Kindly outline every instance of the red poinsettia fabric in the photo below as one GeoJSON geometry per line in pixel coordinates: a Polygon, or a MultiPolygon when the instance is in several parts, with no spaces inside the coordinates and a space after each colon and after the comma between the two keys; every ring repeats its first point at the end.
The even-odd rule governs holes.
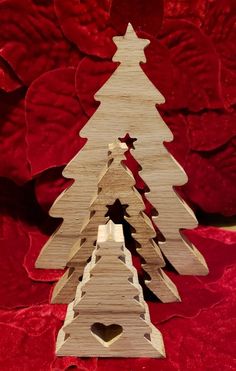
{"type": "MultiPolygon", "coordinates": [[[[155,370],[192,371],[219,370],[224,371],[236,369],[236,237],[234,232],[212,226],[218,219],[223,225],[233,221],[236,214],[236,57],[235,53],[236,27],[236,4],[234,0],[149,0],[66,0],[0,0],[0,7],[0,250],[0,371],[117,370],[155,370]],[[62,271],[34,269],[34,265],[39,251],[61,221],[48,217],[48,210],[56,198],[72,182],[61,175],[63,168],[84,145],[85,139],[80,137],[79,132],[98,107],[93,95],[107,80],[117,66],[110,60],[116,49],[111,37],[125,32],[127,22],[131,22],[139,36],[152,40],[146,51],[147,63],[141,67],[156,87],[166,97],[166,102],[157,108],[174,135],[174,141],[167,145],[169,151],[184,168],[189,178],[188,183],[177,190],[198,214],[200,225],[196,230],[184,232],[206,258],[210,271],[207,277],[180,276],[171,270],[167,272],[179,289],[182,299],[180,303],[162,304],[146,294],[153,323],[161,330],[165,341],[167,359],[81,359],[73,357],[55,357],[55,343],[58,330],[62,325],[66,310],[66,305],[50,305],[50,296],[54,283],[62,275],[62,271]]],[[[144,184],[138,173],[138,165],[128,152],[127,161],[136,178],[136,186],[142,193],[144,184]]],[[[147,202],[147,212],[151,208],[147,202]]]]}

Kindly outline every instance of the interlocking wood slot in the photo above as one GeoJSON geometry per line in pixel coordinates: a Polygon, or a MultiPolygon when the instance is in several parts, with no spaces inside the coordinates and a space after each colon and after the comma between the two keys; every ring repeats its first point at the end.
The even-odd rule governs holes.
{"type": "Polygon", "coordinates": [[[96,248],[93,252],[91,260],[85,268],[83,278],[77,289],[75,301],[69,305],[64,325],[59,332],[57,341],[56,352],[57,356],[98,357],[150,357],[157,358],[166,356],[161,333],[151,324],[148,307],[143,298],[142,290],[139,284],[136,270],[133,266],[131,255],[125,246],[122,225],[116,225],[109,220],[108,224],[99,226],[96,248]]]}
{"type": "Polygon", "coordinates": [[[150,280],[145,282],[151,291],[163,302],[172,302],[180,299],[177,288],[174,284],[161,269],[165,264],[160,250],[158,246],[152,238],[155,237],[156,233],[150,220],[143,212],[145,205],[140,195],[134,187],[135,180],[132,174],[121,161],[125,159],[124,152],[128,150],[126,144],[118,142],[109,145],[109,149],[108,164],[102,172],[98,181],[98,192],[92,201],[90,208],[90,213],[82,228],[79,241],[73,247],[67,264],[70,268],[65,273],[55,286],[52,297],[52,303],[70,303],[74,298],[79,279],[82,274],[87,261],[91,257],[96,241],[98,225],[107,221],[105,216],[107,212],[107,205],[112,205],[118,198],[123,205],[128,204],[126,212],[130,215],[124,218],[136,231],[132,235],[139,244],[137,251],[141,257],[145,260],[145,264],[142,265],[144,270],[149,274],[150,280]]]}
{"type": "Polygon", "coordinates": [[[135,153],[136,159],[142,167],[142,177],[151,190],[147,197],[158,211],[158,216],[154,216],[154,221],[165,238],[165,242],[161,244],[161,249],[170,262],[180,274],[191,274],[204,275],[209,272],[204,258],[190,242],[182,238],[181,229],[191,229],[197,227],[197,221],[190,209],[182,202],[173,189],[173,185],[182,185],[187,181],[187,177],[183,170],[166,149],[163,141],[171,141],[174,137],[156,109],[155,105],[164,103],[165,99],[150,81],[143,71],[140,62],[145,62],[144,47],[149,44],[149,40],[138,38],[130,23],[126,35],[113,38],[117,46],[117,50],[113,58],[114,62],[121,62],[110,78],[96,94],[95,98],[102,103],[79,134],[89,139],[81,151],[71,161],[62,172],[64,176],[75,180],[72,186],[59,196],[50,210],[50,215],[64,218],[62,225],[47,242],[37,260],[36,264],[37,268],[64,268],[67,263],[69,252],[80,236],[82,223],[86,215],[89,202],[97,187],[97,177],[106,162],[107,143],[112,143],[127,133],[132,137],[137,139],[135,153]]]}

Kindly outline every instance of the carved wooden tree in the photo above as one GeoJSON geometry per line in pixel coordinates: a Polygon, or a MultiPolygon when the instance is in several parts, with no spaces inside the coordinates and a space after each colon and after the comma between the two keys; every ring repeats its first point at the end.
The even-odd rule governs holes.
{"type": "Polygon", "coordinates": [[[112,59],[121,63],[110,78],[96,94],[95,98],[101,102],[100,106],[79,134],[89,139],[81,152],[72,159],[63,172],[64,177],[76,179],[73,185],[57,199],[50,211],[50,215],[64,218],[62,225],[48,241],[38,259],[36,266],[40,268],[62,268],[66,266],[69,252],[78,239],[82,224],[87,212],[87,208],[92,196],[96,191],[97,177],[106,161],[107,143],[112,143],[127,133],[133,138],[137,138],[135,154],[136,159],[142,167],[142,177],[151,190],[147,197],[158,212],[158,216],[153,219],[165,238],[165,242],[160,246],[163,252],[170,262],[180,274],[194,274],[203,275],[208,273],[208,269],[204,259],[201,255],[181,233],[181,229],[191,229],[197,227],[197,222],[192,212],[177,195],[172,186],[182,185],[187,181],[187,177],[183,170],[171,156],[162,142],[172,140],[173,136],[156,109],[155,105],[164,103],[164,98],[147,77],[140,66],[140,62],[145,62],[144,48],[150,40],[138,39],[131,25],[129,25],[125,36],[113,38],[118,50],[112,59]]]}
{"type": "Polygon", "coordinates": [[[153,357],[157,358],[166,356],[161,333],[151,324],[147,305],[144,301],[141,288],[138,282],[137,272],[133,266],[131,256],[124,244],[122,225],[115,225],[111,221],[106,225],[100,226],[98,231],[97,246],[93,253],[91,261],[85,268],[82,282],[78,286],[75,301],[69,304],[64,326],[58,334],[56,352],[58,356],[101,357],[153,357]]]}
{"type": "Polygon", "coordinates": [[[172,302],[180,299],[177,289],[174,284],[161,269],[165,264],[162,255],[158,246],[153,239],[156,235],[155,230],[150,220],[144,212],[145,206],[141,197],[134,187],[135,180],[132,174],[121,161],[125,159],[124,152],[128,150],[126,144],[118,142],[110,145],[109,150],[108,165],[104,168],[98,181],[98,192],[91,203],[89,216],[81,230],[80,238],[73,247],[67,264],[70,268],[65,273],[55,286],[52,297],[52,303],[69,303],[74,299],[76,288],[85,266],[92,253],[97,237],[97,231],[99,224],[106,222],[107,205],[114,204],[117,199],[123,206],[128,205],[126,210],[128,214],[125,218],[129,225],[133,227],[136,231],[132,235],[139,245],[137,252],[146,261],[142,266],[146,273],[150,276],[150,280],[146,280],[145,282],[149,289],[163,302],[172,302]]]}

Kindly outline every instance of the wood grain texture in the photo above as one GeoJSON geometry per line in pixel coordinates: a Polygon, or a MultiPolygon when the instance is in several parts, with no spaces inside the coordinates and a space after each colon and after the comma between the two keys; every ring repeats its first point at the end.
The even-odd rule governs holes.
{"type": "Polygon", "coordinates": [[[103,87],[96,93],[95,98],[102,103],[95,113],[81,131],[80,135],[89,139],[81,151],[76,155],[66,167],[63,173],[64,177],[75,179],[75,183],[56,200],[50,211],[51,216],[64,218],[62,225],[48,241],[37,260],[36,266],[40,268],[65,268],[69,253],[72,247],[78,240],[83,221],[86,216],[89,203],[92,195],[96,193],[97,178],[106,162],[107,150],[107,143],[112,143],[127,133],[133,138],[137,138],[135,149],[135,158],[142,167],[141,175],[151,191],[146,195],[149,200],[158,211],[158,216],[152,218],[165,238],[165,242],[160,245],[162,251],[170,262],[180,274],[204,275],[208,273],[207,265],[201,254],[187,240],[183,241],[180,229],[191,229],[197,227],[197,221],[194,215],[173,190],[173,186],[182,185],[187,182],[187,177],[183,170],[166,149],[163,142],[172,140],[173,136],[156,109],[155,105],[164,103],[165,99],[162,95],[153,85],[142,70],[140,62],[145,62],[144,47],[150,42],[137,37],[131,25],[129,25],[125,36],[113,38],[118,48],[112,60],[122,62],[103,87]]]}
{"type": "Polygon", "coordinates": [[[91,256],[96,242],[98,226],[102,223],[106,223],[107,219],[105,216],[108,210],[106,206],[114,204],[118,199],[123,206],[127,205],[125,220],[135,231],[132,235],[134,239],[138,244],[137,251],[139,255],[146,263],[141,265],[151,279],[145,281],[145,283],[152,292],[163,302],[171,302],[180,300],[177,288],[161,269],[165,264],[162,254],[158,246],[152,238],[157,235],[151,221],[144,212],[145,205],[140,195],[134,187],[135,183],[135,179],[129,170],[122,162],[125,158],[124,153],[129,149],[125,143],[117,142],[109,145],[108,158],[108,162],[101,174],[98,181],[98,191],[91,203],[90,208],[90,212],[81,230],[80,239],[76,242],[71,251],[67,264],[70,268],[65,273],[55,286],[52,297],[52,303],[69,303],[74,299],[76,288],[85,266],[88,260],[91,256]]]}
{"type": "Polygon", "coordinates": [[[143,298],[142,289],[138,282],[137,272],[133,266],[130,252],[125,247],[122,225],[116,225],[110,221],[107,225],[99,226],[96,248],[93,253],[91,261],[86,266],[82,280],[78,287],[75,300],[68,307],[66,318],[63,328],[59,331],[56,349],[56,355],[61,356],[94,357],[150,357],[157,358],[166,356],[161,333],[151,324],[148,307],[143,298]]]}

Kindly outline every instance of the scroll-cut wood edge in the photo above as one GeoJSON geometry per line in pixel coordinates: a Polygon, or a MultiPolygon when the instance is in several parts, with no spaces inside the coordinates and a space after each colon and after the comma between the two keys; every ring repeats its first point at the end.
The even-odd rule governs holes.
{"type": "MultiPolygon", "coordinates": [[[[73,158],[63,171],[63,176],[76,180],[68,192],[61,194],[52,207],[50,215],[64,218],[64,222],[60,228],[49,241],[38,258],[36,265],[39,268],[64,268],[66,264],[66,259],[70,249],[75,242],[80,225],[86,214],[88,205],[92,195],[96,190],[96,183],[98,174],[105,163],[107,150],[104,138],[110,143],[128,133],[133,137],[138,139],[135,151],[135,157],[143,170],[143,179],[150,188],[150,193],[147,197],[157,210],[161,206],[169,211],[168,218],[163,217],[163,231],[159,228],[167,241],[172,239],[172,232],[179,228],[175,223],[177,219],[183,220],[175,203],[170,202],[171,198],[163,194],[167,186],[173,186],[183,184],[188,179],[175,160],[163,145],[164,142],[173,140],[173,135],[156,110],[154,105],[164,103],[165,99],[144,73],[140,65],[140,61],[146,62],[144,47],[151,41],[138,38],[132,26],[129,25],[124,36],[118,36],[113,39],[118,47],[112,61],[117,61],[121,64],[95,95],[96,99],[102,103],[94,114],[80,132],[81,137],[88,138],[88,140],[80,153],[73,158]],[[68,213],[68,203],[71,207],[68,213]],[[161,181],[162,187],[158,188],[161,181]]],[[[201,271],[199,267],[201,263],[196,255],[192,254],[187,271],[185,262],[181,263],[176,257],[176,253],[165,245],[165,251],[169,251],[168,259],[175,268],[183,274],[190,271],[190,264],[192,264],[192,274],[201,271]],[[198,266],[196,270],[194,260],[198,266]]],[[[180,228],[188,228],[190,218],[186,215],[187,227],[184,223],[180,228]]],[[[204,263],[202,265],[202,274],[207,274],[204,263]]],[[[178,242],[182,244],[180,235],[176,235],[178,242]]],[[[159,217],[159,224],[162,220],[162,216],[160,212],[159,217]]],[[[176,243],[175,249],[178,250],[178,244],[176,243]]],[[[189,256],[191,251],[186,251],[189,256]]]]}
{"type": "Polygon", "coordinates": [[[140,257],[144,259],[146,263],[144,266],[149,267],[148,274],[153,282],[147,281],[147,286],[162,302],[169,302],[180,301],[180,297],[177,288],[174,284],[159,268],[163,267],[165,264],[160,248],[152,239],[156,234],[150,218],[143,212],[145,205],[139,192],[134,188],[135,180],[132,173],[120,162],[125,158],[124,153],[128,148],[125,143],[117,142],[109,145],[109,154],[108,158],[114,160],[102,170],[98,182],[98,187],[101,191],[93,197],[89,207],[90,213],[83,224],[79,237],[87,239],[83,247],[79,242],[74,245],[68,258],[68,266],[76,268],[70,277],[67,271],[55,286],[52,298],[52,303],[68,303],[74,299],[75,290],[79,279],[87,260],[92,252],[95,233],[91,233],[91,231],[97,230],[99,224],[105,224],[106,220],[107,206],[113,204],[118,198],[122,204],[128,204],[127,211],[128,216],[123,217],[129,225],[136,229],[136,233],[132,233],[133,238],[141,245],[141,249],[136,249],[140,257]],[[91,249],[85,260],[83,251],[91,249]],[[85,232],[89,225],[89,232],[85,232]],[[74,259],[74,266],[71,259],[74,259]],[[76,262],[76,254],[78,258],[76,262]],[[123,185],[121,188],[120,183],[123,185]]]}
{"type": "MultiPolygon", "coordinates": [[[[161,358],[165,357],[165,353],[163,341],[161,333],[151,324],[148,307],[143,298],[142,289],[138,282],[137,272],[132,263],[131,255],[124,245],[124,239],[122,225],[116,225],[110,221],[106,226],[99,226],[97,247],[93,253],[91,261],[85,268],[85,273],[77,292],[78,297],[83,299],[90,295],[90,300],[94,301],[94,305],[84,308],[80,308],[80,298],[77,309],[76,301],[71,303],[68,308],[63,328],[59,331],[56,346],[56,352],[58,356],[99,357],[146,357],[161,358]],[[96,266],[96,256],[99,255],[106,257],[105,261],[111,261],[112,268],[112,260],[117,258],[120,254],[119,249],[124,254],[127,271],[126,275],[120,277],[119,270],[111,274],[114,279],[113,290],[119,290],[112,296],[106,295],[105,300],[112,304],[113,300],[120,296],[120,305],[114,305],[114,310],[106,312],[103,306],[103,300],[99,293],[106,292],[106,288],[97,286],[98,281],[93,281],[97,289],[91,291],[93,275],[89,275],[96,266]],[[101,339],[96,339],[96,335],[92,334],[91,327],[97,323],[107,326],[115,325],[122,327],[122,332],[113,336],[113,341],[104,343],[101,339]],[[126,285],[131,288],[133,285],[139,296],[138,304],[135,298],[131,299],[129,303],[128,312],[122,310],[123,305],[127,302],[129,291],[123,292],[121,286],[124,289],[126,285]],[[133,278],[133,284],[128,281],[129,271],[133,278]],[[83,280],[86,281],[85,285],[90,283],[86,290],[83,284],[83,280]],[[85,295],[81,294],[83,289],[85,290],[85,295]],[[111,260],[107,259],[110,253],[111,260]],[[99,300],[99,305],[96,305],[97,300],[99,300]],[[98,246],[101,249],[99,253],[98,246]],[[134,304],[134,313],[132,310],[134,304]],[[135,310],[139,307],[139,311],[135,310]],[[75,320],[77,324],[75,328],[75,320]]],[[[103,270],[104,278],[108,267],[106,262],[103,268],[100,266],[98,273],[100,278],[103,270]]],[[[100,280],[98,284],[105,285],[106,280],[100,280]]]]}

